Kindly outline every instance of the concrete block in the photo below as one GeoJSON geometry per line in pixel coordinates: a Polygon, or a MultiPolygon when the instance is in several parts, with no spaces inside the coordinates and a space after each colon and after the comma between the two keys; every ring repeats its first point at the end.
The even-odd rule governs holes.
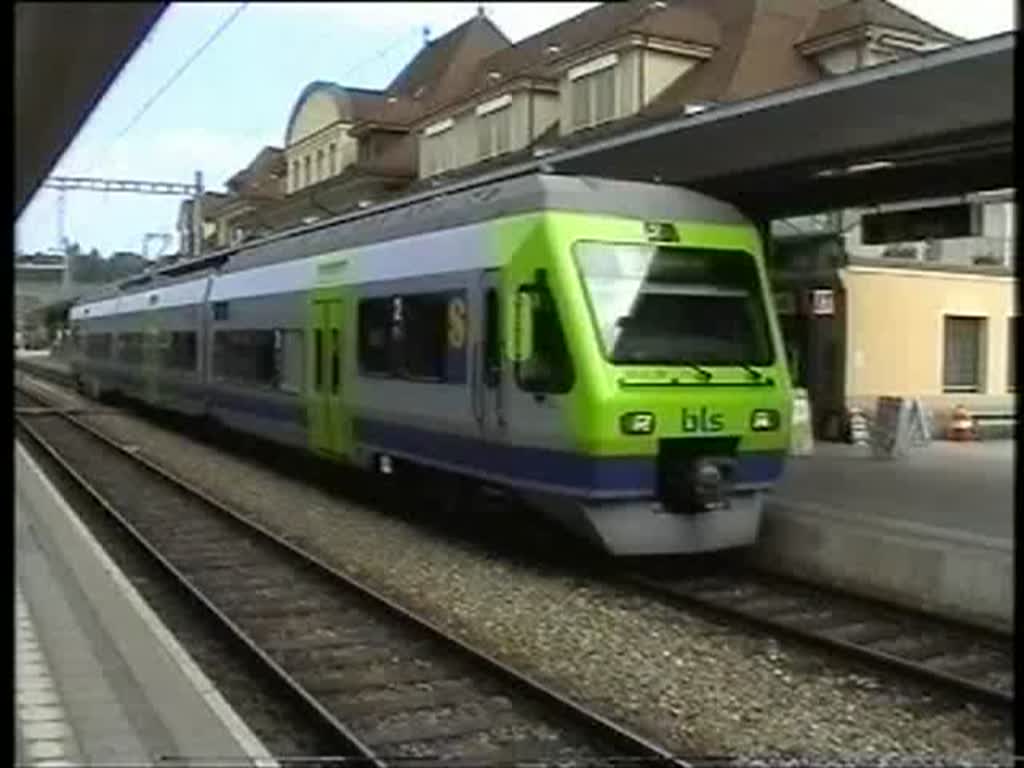
{"type": "Polygon", "coordinates": [[[750,554],[754,562],[770,571],[817,580],[858,593],[983,626],[1006,629],[1013,627],[1014,541],[990,538],[942,528],[882,518],[851,519],[832,510],[775,499],[766,505],[761,539],[750,554]]]}

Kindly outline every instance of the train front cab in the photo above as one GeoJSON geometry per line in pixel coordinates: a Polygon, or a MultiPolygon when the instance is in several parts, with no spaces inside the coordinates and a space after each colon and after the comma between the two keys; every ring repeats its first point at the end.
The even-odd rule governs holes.
{"type": "Polygon", "coordinates": [[[764,493],[781,475],[790,426],[791,390],[756,230],[748,224],[721,224],[687,221],[651,222],[558,213],[548,215],[542,228],[546,247],[520,248],[507,270],[511,290],[508,335],[516,388],[533,394],[510,419],[534,445],[560,433],[573,460],[549,461],[548,489],[529,489],[524,496],[551,516],[618,556],[696,553],[751,545],[759,533],[764,493]],[[548,435],[536,432],[546,422],[548,435]]]}

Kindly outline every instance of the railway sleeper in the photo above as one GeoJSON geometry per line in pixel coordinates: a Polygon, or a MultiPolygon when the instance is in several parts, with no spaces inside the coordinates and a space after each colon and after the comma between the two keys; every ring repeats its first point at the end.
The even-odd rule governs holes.
{"type": "Polygon", "coordinates": [[[445,670],[436,668],[431,665],[414,665],[404,664],[379,665],[357,671],[335,672],[322,675],[317,679],[309,681],[307,688],[315,695],[359,694],[374,689],[385,689],[414,684],[432,684],[451,679],[452,675],[445,670]]]}
{"type": "Polygon", "coordinates": [[[407,650],[404,646],[401,650],[369,643],[363,644],[340,644],[332,647],[313,650],[303,649],[275,653],[286,666],[293,667],[314,665],[320,674],[330,670],[341,671],[356,666],[384,663],[399,663],[407,660],[407,650]]]}
{"type": "Polygon", "coordinates": [[[338,631],[333,628],[329,630],[321,629],[312,634],[305,632],[294,632],[264,639],[263,643],[265,648],[274,653],[290,653],[304,650],[317,650],[326,648],[387,642],[391,638],[384,638],[382,632],[351,630],[338,631]]]}
{"type": "Polygon", "coordinates": [[[377,723],[375,728],[360,731],[360,738],[371,747],[396,747],[404,744],[445,740],[480,733],[488,733],[503,724],[514,726],[523,724],[523,719],[510,709],[506,708],[498,712],[470,711],[464,714],[442,714],[431,722],[424,722],[427,718],[407,718],[405,722],[389,722],[377,723]]]}
{"type": "Polygon", "coordinates": [[[331,706],[346,717],[355,720],[362,718],[375,717],[404,712],[414,712],[418,710],[451,707],[482,696],[499,696],[500,689],[495,686],[482,686],[467,679],[460,681],[452,681],[453,684],[439,683],[429,687],[423,686],[406,686],[360,697],[344,696],[332,697],[326,700],[331,706]]]}
{"type": "Polygon", "coordinates": [[[267,604],[258,600],[239,601],[236,596],[228,594],[216,596],[215,603],[232,618],[245,619],[254,618],[262,620],[272,619],[276,620],[287,619],[295,619],[311,616],[319,616],[334,607],[328,602],[319,600],[305,600],[284,604],[267,604]]]}

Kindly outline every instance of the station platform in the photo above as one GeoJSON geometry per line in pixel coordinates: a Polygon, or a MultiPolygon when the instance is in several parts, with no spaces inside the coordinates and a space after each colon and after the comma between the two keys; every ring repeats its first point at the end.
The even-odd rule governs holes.
{"type": "Polygon", "coordinates": [[[1002,628],[1013,627],[1014,492],[1015,442],[1011,440],[961,443],[938,441],[911,450],[904,459],[875,459],[868,447],[819,442],[812,456],[790,458],[782,480],[769,497],[761,540],[753,555],[765,568],[806,576],[954,618],[1002,628]]]}
{"type": "Polygon", "coordinates": [[[15,737],[16,764],[28,766],[87,765],[150,765],[167,762],[190,764],[275,765],[268,752],[157,617],[63,499],[22,446],[15,441],[16,602],[15,737]]]}

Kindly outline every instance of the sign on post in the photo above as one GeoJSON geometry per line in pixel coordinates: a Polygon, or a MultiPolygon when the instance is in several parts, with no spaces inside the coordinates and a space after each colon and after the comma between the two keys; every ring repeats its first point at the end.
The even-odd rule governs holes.
{"type": "Polygon", "coordinates": [[[927,416],[920,400],[891,397],[879,397],[871,442],[874,455],[879,458],[903,458],[911,446],[921,446],[930,442],[930,429],[927,416]]]}
{"type": "Polygon", "coordinates": [[[816,316],[829,316],[833,315],[835,310],[834,297],[834,292],[830,289],[816,289],[811,292],[812,313],[816,316]]]}
{"type": "Polygon", "coordinates": [[[910,443],[915,446],[921,446],[926,445],[931,442],[931,430],[928,416],[920,400],[915,398],[911,401],[909,419],[910,443]]]}

